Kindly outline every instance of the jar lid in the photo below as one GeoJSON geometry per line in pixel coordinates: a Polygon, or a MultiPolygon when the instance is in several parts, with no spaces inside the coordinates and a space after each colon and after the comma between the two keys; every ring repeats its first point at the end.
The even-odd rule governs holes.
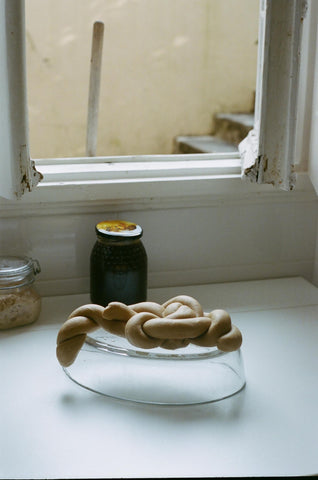
{"type": "Polygon", "coordinates": [[[25,276],[32,272],[35,274],[40,273],[41,269],[38,261],[28,257],[8,256],[0,256],[0,279],[11,277],[19,275],[20,276],[25,276]]]}
{"type": "Polygon", "coordinates": [[[138,225],[134,223],[121,220],[109,220],[103,221],[98,223],[95,228],[97,235],[108,238],[113,238],[118,237],[122,239],[127,238],[131,238],[136,239],[141,237],[143,233],[142,228],[138,225]]]}

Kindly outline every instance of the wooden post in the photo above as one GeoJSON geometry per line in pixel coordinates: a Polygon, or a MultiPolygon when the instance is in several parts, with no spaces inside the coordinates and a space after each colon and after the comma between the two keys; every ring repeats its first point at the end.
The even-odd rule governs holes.
{"type": "Polygon", "coordinates": [[[89,86],[88,111],[87,120],[87,128],[86,151],[86,156],[96,156],[97,141],[98,119],[100,85],[101,74],[104,28],[104,23],[99,21],[94,23],[93,30],[91,57],[90,79],[89,86]]]}

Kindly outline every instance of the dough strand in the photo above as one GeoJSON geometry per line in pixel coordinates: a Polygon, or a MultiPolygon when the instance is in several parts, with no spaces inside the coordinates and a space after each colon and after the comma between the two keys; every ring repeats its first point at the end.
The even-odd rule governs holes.
{"type": "Polygon", "coordinates": [[[93,304],[84,305],[74,310],[60,329],[57,338],[56,354],[60,364],[65,367],[70,366],[75,360],[86,339],[86,335],[99,328],[103,329],[113,334],[124,337],[134,346],[145,349],[150,349],[158,347],[172,350],[185,347],[190,343],[200,346],[209,347],[216,346],[219,350],[227,352],[239,349],[242,343],[242,336],[240,330],[232,324],[230,315],[224,310],[217,309],[205,314],[201,306],[197,300],[189,296],[180,295],[169,300],[162,305],[152,302],[143,302],[128,306],[120,302],[111,302],[105,307],[93,304]]]}

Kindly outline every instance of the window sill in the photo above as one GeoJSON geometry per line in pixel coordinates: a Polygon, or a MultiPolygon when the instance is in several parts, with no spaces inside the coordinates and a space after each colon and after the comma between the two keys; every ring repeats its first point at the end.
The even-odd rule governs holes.
{"type": "Polygon", "coordinates": [[[118,211],[123,210],[157,209],[208,206],[223,203],[278,201],[312,200],[316,197],[307,173],[298,173],[296,189],[292,192],[279,191],[270,185],[259,185],[242,181],[239,154],[201,154],[198,160],[198,155],[184,155],[140,157],[116,157],[116,161],[110,157],[87,159],[74,159],[39,160],[35,163],[37,168],[45,177],[32,193],[27,193],[19,200],[12,201],[0,199],[0,217],[67,213],[83,213],[103,211],[107,208],[118,211]]]}

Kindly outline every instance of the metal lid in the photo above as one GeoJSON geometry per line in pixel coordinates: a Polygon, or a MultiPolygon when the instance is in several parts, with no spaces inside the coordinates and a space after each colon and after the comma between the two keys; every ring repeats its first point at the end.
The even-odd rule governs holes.
{"type": "Polygon", "coordinates": [[[143,233],[142,228],[138,225],[134,223],[121,220],[109,220],[103,221],[98,223],[95,228],[97,235],[99,235],[106,238],[110,238],[115,239],[115,238],[122,239],[136,239],[141,237],[143,233]]]}
{"type": "Polygon", "coordinates": [[[24,277],[25,276],[32,272],[35,274],[40,273],[41,269],[38,261],[28,257],[22,256],[24,257],[12,256],[0,256],[0,279],[11,277],[20,276],[24,277]]]}

